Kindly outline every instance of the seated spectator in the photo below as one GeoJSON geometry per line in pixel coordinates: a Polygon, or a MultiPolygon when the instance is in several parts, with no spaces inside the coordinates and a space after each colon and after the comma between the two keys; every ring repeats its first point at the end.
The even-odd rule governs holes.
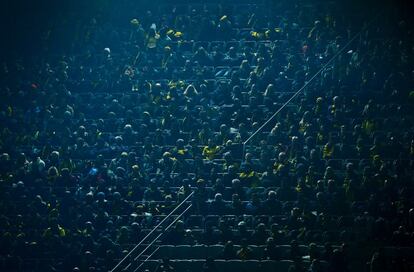
{"type": "Polygon", "coordinates": [[[209,209],[211,214],[215,214],[220,215],[226,214],[227,210],[226,208],[226,204],[223,199],[222,195],[219,193],[218,193],[214,196],[214,200],[210,202],[210,207],[209,209]]]}
{"type": "Polygon", "coordinates": [[[232,241],[234,240],[234,236],[232,230],[227,222],[223,220],[221,220],[220,219],[218,229],[219,227],[219,234],[218,232],[219,240],[223,243],[224,243],[228,241],[232,241]]]}
{"type": "Polygon", "coordinates": [[[205,228],[202,234],[200,243],[206,245],[213,245],[219,242],[219,234],[217,230],[214,227],[212,223],[207,221],[205,224],[205,228]]]}
{"type": "Polygon", "coordinates": [[[207,145],[203,148],[202,155],[206,158],[210,160],[213,160],[216,156],[220,149],[220,147],[214,144],[213,140],[211,139],[209,139],[207,145]]]}
{"type": "Polygon", "coordinates": [[[233,194],[232,197],[232,202],[229,204],[228,204],[226,208],[229,214],[241,215],[245,213],[245,208],[243,203],[240,199],[238,195],[239,194],[233,194]]]}
{"type": "Polygon", "coordinates": [[[246,242],[250,242],[251,238],[251,234],[247,229],[246,222],[242,221],[241,221],[237,224],[237,228],[233,238],[235,243],[237,244],[241,244],[242,240],[245,240],[246,242]]]}
{"type": "Polygon", "coordinates": [[[259,223],[256,228],[252,235],[251,240],[253,244],[260,245],[264,245],[266,241],[269,236],[266,230],[266,228],[265,224],[261,223],[259,223]]]}
{"type": "Polygon", "coordinates": [[[269,237],[266,241],[266,246],[264,252],[264,257],[269,260],[279,260],[281,257],[278,249],[276,246],[274,239],[271,237],[269,237]]]}
{"type": "Polygon", "coordinates": [[[271,190],[268,193],[267,201],[266,199],[263,203],[264,211],[267,214],[272,215],[276,215],[281,214],[282,209],[281,206],[280,202],[276,199],[277,195],[276,192],[271,190]]]}
{"type": "Polygon", "coordinates": [[[175,224],[173,228],[168,231],[164,236],[164,240],[163,238],[164,243],[172,245],[177,245],[182,244],[185,238],[185,235],[184,222],[180,220],[178,220],[175,224]]]}
{"type": "Polygon", "coordinates": [[[217,258],[219,259],[223,259],[227,260],[231,259],[235,259],[237,258],[237,254],[235,250],[232,242],[231,241],[227,241],[224,246],[223,251],[219,254],[217,258]]]}
{"type": "Polygon", "coordinates": [[[241,244],[240,243],[241,247],[236,253],[238,258],[242,260],[246,260],[253,259],[253,252],[249,246],[248,247],[248,243],[246,239],[242,239],[241,244]]]}
{"type": "Polygon", "coordinates": [[[247,203],[246,208],[247,213],[250,214],[254,215],[263,214],[264,207],[263,206],[261,201],[259,197],[256,193],[252,193],[251,198],[251,200],[247,203]]]}

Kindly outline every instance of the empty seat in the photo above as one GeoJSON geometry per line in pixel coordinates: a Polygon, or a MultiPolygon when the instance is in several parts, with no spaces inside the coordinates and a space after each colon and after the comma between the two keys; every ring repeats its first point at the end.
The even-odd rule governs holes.
{"type": "Polygon", "coordinates": [[[184,259],[182,260],[173,260],[173,267],[174,267],[176,271],[196,271],[194,265],[192,260],[188,259],[184,259]]]}
{"type": "Polygon", "coordinates": [[[143,272],[144,269],[148,269],[150,271],[154,271],[160,266],[161,262],[158,260],[147,260],[142,266],[141,268],[143,272]]]}
{"type": "Polygon", "coordinates": [[[279,261],[275,261],[274,266],[274,270],[272,271],[279,272],[288,272],[290,267],[290,266],[294,265],[294,262],[289,260],[283,260],[279,261]]]}
{"type": "Polygon", "coordinates": [[[279,254],[280,252],[280,257],[283,259],[289,259],[290,255],[290,245],[279,245],[281,246],[277,246],[278,250],[279,254]]]}
{"type": "Polygon", "coordinates": [[[218,272],[223,272],[242,271],[243,262],[240,260],[224,260],[218,259],[220,260],[215,260],[215,264],[218,272]]]}
{"type": "Polygon", "coordinates": [[[250,247],[252,250],[254,259],[255,258],[260,259],[264,258],[264,254],[265,246],[261,246],[251,245],[250,247]]]}
{"type": "Polygon", "coordinates": [[[261,266],[261,262],[258,260],[245,260],[247,261],[242,261],[241,266],[241,270],[237,270],[240,271],[247,271],[245,272],[254,271],[260,271],[261,266]]]}
{"type": "Polygon", "coordinates": [[[194,270],[192,271],[198,272],[202,271],[203,267],[205,263],[205,260],[203,259],[195,259],[193,260],[192,261],[192,267],[194,270]]]}
{"type": "Polygon", "coordinates": [[[207,257],[207,247],[204,245],[194,245],[196,246],[192,246],[191,251],[191,255],[193,259],[206,259],[207,257]]]}
{"type": "Polygon", "coordinates": [[[224,246],[222,245],[212,245],[207,247],[207,253],[208,257],[211,257],[216,258],[223,250],[224,246]]]}
{"type": "Polygon", "coordinates": [[[174,246],[170,245],[161,245],[158,250],[154,254],[152,257],[152,259],[156,259],[169,258],[171,257],[171,253],[173,250],[174,246]]]}
{"type": "Polygon", "coordinates": [[[178,245],[173,248],[171,253],[170,255],[171,259],[191,259],[193,258],[192,251],[192,247],[189,245],[178,245]]]}

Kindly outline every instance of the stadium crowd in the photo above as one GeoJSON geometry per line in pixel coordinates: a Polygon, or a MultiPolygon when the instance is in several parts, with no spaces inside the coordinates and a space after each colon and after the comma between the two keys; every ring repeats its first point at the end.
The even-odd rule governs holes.
{"type": "Polygon", "coordinates": [[[264,271],[413,271],[414,249],[414,142],[412,109],[414,104],[413,33],[408,23],[389,14],[369,25],[368,18],[358,20],[331,3],[299,5],[285,1],[268,6],[263,3],[244,3],[176,5],[167,2],[144,11],[133,1],[122,1],[121,7],[112,11],[113,17],[98,16],[74,22],[61,22],[62,29],[76,24],[77,38],[69,43],[66,54],[55,55],[46,38],[39,55],[2,62],[0,116],[0,271],[108,271],[156,225],[193,191],[191,210],[159,239],[160,250],[154,257],[160,271],[225,271],[228,263],[256,265],[264,271]],[[243,147],[243,143],[310,79],[311,83],[243,147]],[[178,259],[203,260],[180,269],[178,259]],[[316,78],[311,77],[334,56],[333,60],[316,78]],[[363,26],[367,27],[351,43],[347,44],[363,26]],[[135,16],[121,18],[126,9],[135,16]]]}

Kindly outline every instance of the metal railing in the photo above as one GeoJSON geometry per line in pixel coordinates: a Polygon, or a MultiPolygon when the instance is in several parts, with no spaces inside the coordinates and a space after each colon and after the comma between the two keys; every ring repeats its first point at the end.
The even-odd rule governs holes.
{"type": "MultiPolygon", "coordinates": [[[[109,271],[114,272],[124,270],[128,270],[131,266],[133,262],[127,262],[129,257],[133,255],[141,244],[150,237],[150,235],[154,233],[166,220],[172,216],[174,212],[178,210],[195,192],[192,192],[179,204],[159,223],[127,254],[118,263],[114,268],[109,271]]],[[[167,230],[192,207],[191,203],[185,210],[174,219],[172,223],[167,226],[156,238],[152,240],[150,244],[148,244],[144,250],[140,252],[137,256],[134,257],[133,261],[137,261],[139,257],[141,257],[164,233],[167,230]]],[[[149,257],[153,255],[156,251],[153,251],[147,258],[143,263],[149,259],[149,257]]],[[[141,264],[135,271],[140,267],[143,265],[141,264]]]]}
{"type": "MultiPolygon", "coordinates": [[[[136,258],[135,256],[134,262],[138,261],[138,258],[142,256],[144,252],[146,252],[166,231],[178,221],[178,219],[182,217],[192,206],[192,204],[191,204],[178,216],[165,228],[163,232],[162,232],[154,239],[153,240],[136,258]]],[[[138,271],[153,254],[157,251],[158,251],[159,247],[158,247],[149,255],[148,255],[146,259],[142,261],[140,265],[135,269],[133,270],[134,272],[138,271]]],[[[132,262],[129,264],[132,265],[132,262]]]]}
{"type": "Polygon", "coordinates": [[[304,85],[289,98],[271,117],[267,120],[251,135],[243,142],[242,163],[245,160],[246,144],[250,142],[252,138],[253,138],[270,122],[288,105],[312,82],[313,82],[315,78],[319,75],[339,56],[340,56],[349,45],[366,30],[370,27],[373,22],[379,17],[382,12],[381,10],[358,32],[339,50],[307,81],[306,81],[304,85]]]}

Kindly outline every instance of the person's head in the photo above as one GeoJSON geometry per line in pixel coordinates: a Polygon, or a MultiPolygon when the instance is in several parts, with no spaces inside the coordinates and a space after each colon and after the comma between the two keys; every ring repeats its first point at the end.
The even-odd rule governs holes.
{"type": "Polygon", "coordinates": [[[291,212],[291,216],[293,217],[297,217],[299,216],[301,212],[299,208],[297,207],[293,207],[295,208],[292,208],[291,212]]]}
{"type": "Polygon", "coordinates": [[[228,128],[226,124],[221,124],[220,127],[220,133],[224,134],[227,133],[228,133],[228,128]]]}
{"type": "Polygon", "coordinates": [[[216,193],[214,199],[216,202],[222,202],[223,200],[222,194],[220,193],[216,193]]]}
{"type": "Polygon", "coordinates": [[[120,193],[116,191],[117,192],[114,192],[112,196],[113,196],[113,200],[115,201],[119,201],[123,198],[122,197],[120,193]]]}
{"type": "Polygon", "coordinates": [[[70,176],[70,170],[67,168],[62,168],[61,171],[61,176],[66,178],[70,176]]]}
{"type": "Polygon", "coordinates": [[[327,186],[328,192],[334,192],[336,189],[335,180],[331,179],[329,179],[328,182],[327,186]]]}
{"type": "Polygon", "coordinates": [[[242,60],[240,67],[240,69],[244,70],[248,70],[250,67],[248,60],[244,59],[245,60],[242,60]]]}
{"type": "Polygon", "coordinates": [[[413,221],[414,224],[414,208],[411,208],[409,211],[409,218],[412,222],[413,221]]]}
{"type": "Polygon", "coordinates": [[[150,189],[152,190],[156,190],[157,188],[157,182],[156,178],[152,178],[150,181],[150,189]]]}
{"type": "Polygon", "coordinates": [[[275,94],[276,89],[274,85],[273,84],[269,84],[266,89],[264,93],[265,96],[271,96],[275,94]]]}
{"type": "Polygon", "coordinates": [[[266,230],[266,225],[263,223],[259,223],[256,228],[256,231],[259,233],[264,233],[266,230]]]}
{"type": "Polygon", "coordinates": [[[242,185],[241,184],[239,179],[233,179],[232,182],[232,187],[234,188],[238,188],[242,185]]]}
{"type": "Polygon", "coordinates": [[[206,183],[204,179],[198,179],[196,183],[198,189],[199,188],[204,188],[206,185],[206,183]]]}
{"type": "MultiPolygon", "coordinates": [[[[230,165],[228,168],[228,174],[232,175],[237,174],[237,169],[235,165],[230,165]]],[[[232,180],[232,185],[234,187],[239,187],[237,186],[241,183],[240,182],[237,178],[238,182],[236,181],[237,182],[233,182],[235,180],[232,180]]]]}
{"type": "Polygon", "coordinates": [[[122,226],[119,230],[119,235],[122,236],[128,235],[129,231],[128,227],[126,226],[122,226]]]}
{"type": "Polygon", "coordinates": [[[232,194],[232,202],[235,203],[240,203],[240,198],[238,194],[237,193],[233,193],[235,194],[232,194]]]}
{"type": "Polygon", "coordinates": [[[224,251],[232,251],[234,247],[234,245],[232,241],[227,241],[224,246],[224,251]]]}
{"type": "Polygon", "coordinates": [[[229,228],[229,227],[228,223],[224,220],[220,220],[219,223],[218,227],[219,227],[220,230],[225,230],[229,228]]]}
{"type": "Polygon", "coordinates": [[[51,152],[50,156],[50,160],[53,162],[57,162],[59,160],[60,154],[58,151],[54,151],[52,152],[51,152]]]}
{"type": "Polygon", "coordinates": [[[181,232],[185,231],[184,230],[184,222],[182,220],[178,220],[175,225],[175,227],[176,231],[181,232]]]}
{"type": "Polygon", "coordinates": [[[271,200],[276,200],[277,194],[275,191],[272,190],[268,192],[268,199],[271,200]]]}
{"type": "Polygon", "coordinates": [[[176,142],[177,149],[178,148],[182,148],[180,149],[184,148],[184,140],[182,139],[178,139],[176,142]]]}
{"type": "Polygon", "coordinates": [[[57,168],[53,166],[51,166],[48,170],[48,177],[51,178],[55,178],[59,176],[59,172],[57,168]]]}
{"type": "Polygon", "coordinates": [[[237,226],[239,231],[242,232],[246,231],[247,229],[245,221],[240,221],[237,226]]]}
{"type": "Polygon", "coordinates": [[[285,162],[287,157],[285,152],[280,152],[278,156],[279,163],[280,162],[285,162]]]}
{"type": "Polygon", "coordinates": [[[232,161],[233,158],[231,152],[229,151],[227,152],[225,152],[223,156],[224,160],[228,163],[232,161]]]}
{"type": "Polygon", "coordinates": [[[105,199],[105,193],[103,192],[98,192],[96,196],[96,199],[99,201],[104,201],[105,199]]]}
{"type": "Polygon", "coordinates": [[[270,248],[275,246],[275,242],[273,237],[268,237],[266,241],[266,245],[269,249],[270,248]]]}

